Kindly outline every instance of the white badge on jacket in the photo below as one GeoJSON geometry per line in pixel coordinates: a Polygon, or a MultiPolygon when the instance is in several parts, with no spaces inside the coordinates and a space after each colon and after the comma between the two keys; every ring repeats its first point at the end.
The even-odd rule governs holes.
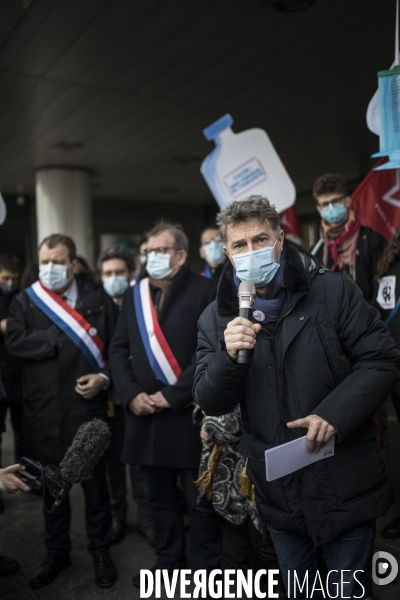
{"type": "Polygon", "coordinates": [[[379,286],[377,297],[377,301],[383,309],[393,309],[395,306],[396,276],[386,276],[378,280],[379,286]]]}

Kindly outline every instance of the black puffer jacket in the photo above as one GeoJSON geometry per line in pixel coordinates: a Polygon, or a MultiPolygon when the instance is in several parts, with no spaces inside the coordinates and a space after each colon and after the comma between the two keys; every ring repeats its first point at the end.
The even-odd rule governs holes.
{"type": "Polygon", "coordinates": [[[371,417],[386,398],[400,377],[400,354],[387,328],[379,318],[377,311],[364,300],[359,289],[348,276],[324,271],[315,259],[298,252],[289,242],[285,242],[285,267],[283,282],[286,292],[284,304],[273,334],[264,326],[259,334],[250,364],[238,365],[229,358],[223,343],[223,333],[227,325],[238,313],[237,292],[232,279],[232,267],[228,265],[221,279],[216,301],[205,310],[199,322],[197,365],[194,389],[195,400],[207,414],[218,415],[230,412],[241,403],[244,433],[239,449],[249,460],[248,471],[256,487],[257,505],[262,517],[277,530],[309,534],[316,545],[326,542],[342,532],[377,518],[386,512],[393,500],[392,490],[377,444],[375,426],[371,417]],[[306,434],[304,429],[288,430],[284,424],[310,414],[317,414],[335,426],[338,432],[334,457],[319,462],[293,474],[269,483],[266,482],[264,456],[265,450],[306,434]]]}

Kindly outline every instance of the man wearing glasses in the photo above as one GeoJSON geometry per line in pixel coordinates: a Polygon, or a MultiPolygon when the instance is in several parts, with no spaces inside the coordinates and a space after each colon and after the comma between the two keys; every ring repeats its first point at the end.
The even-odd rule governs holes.
{"type": "MultiPolygon", "coordinates": [[[[192,420],[193,406],[192,389],[194,377],[198,318],[215,296],[215,286],[212,281],[191,272],[187,264],[188,250],[188,239],[180,226],[162,222],[152,229],[147,236],[146,267],[148,275],[125,293],[120,316],[109,353],[116,393],[127,413],[124,445],[121,459],[123,463],[141,466],[145,491],[155,521],[158,537],[156,549],[157,562],[153,569],[184,569],[186,562],[182,504],[176,486],[179,477],[187,505],[190,525],[192,568],[210,571],[218,566],[220,558],[221,538],[218,518],[210,501],[197,505],[198,492],[193,482],[198,478],[201,448],[198,426],[192,420]]],[[[132,579],[135,586],[140,586],[140,573],[132,579]]]]}
{"type": "Polygon", "coordinates": [[[385,240],[381,235],[369,228],[361,225],[360,219],[351,208],[351,198],[348,194],[345,179],[339,174],[326,174],[317,178],[313,187],[313,195],[317,202],[317,209],[321,217],[320,239],[311,251],[325,268],[332,271],[348,273],[360,288],[366,300],[371,301],[373,293],[373,280],[376,264],[386,244],[385,240]]]}

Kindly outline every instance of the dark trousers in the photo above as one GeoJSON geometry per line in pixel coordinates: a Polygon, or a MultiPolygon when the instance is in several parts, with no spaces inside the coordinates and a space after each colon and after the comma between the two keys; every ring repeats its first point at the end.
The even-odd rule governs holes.
{"type": "MultiPolygon", "coordinates": [[[[120,460],[124,440],[125,418],[123,406],[116,405],[115,408],[115,416],[108,420],[112,433],[111,443],[108,454],[106,472],[109,489],[111,510],[112,518],[116,520],[126,520],[127,506],[126,496],[127,492],[126,477],[126,467],[120,460]]],[[[154,520],[145,495],[143,485],[143,476],[139,465],[132,465],[130,469],[132,493],[133,498],[137,504],[138,510],[138,522],[141,527],[149,527],[154,525],[154,520]]]]}
{"type": "Polygon", "coordinates": [[[4,403],[0,402],[0,467],[1,465],[1,434],[5,429],[5,422],[7,410],[10,410],[11,421],[13,430],[14,440],[14,459],[15,463],[19,463],[21,458],[27,455],[23,432],[23,405],[18,403],[12,403],[8,405],[4,403]]]}
{"type": "MultiPolygon", "coordinates": [[[[108,491],[104,468],[98,471],[88,480],[82,483],[85,496],[86,531],[89,542],[87,547],[91,555],[95,557],[107,552],[110,546],[111,526],[111,516],[108,491]]],[[[48,552],[55,556],[67,556],[71,549],[69,534],[71,513],[69,500],[68,496],[51,514],[44,510],[45,526],[45,539],[48,552]]],[[[46,492],[46,505],[49,509],[50,497],[46,492]]]]}
{"type": "Polygon", "coordinates": [[[167,468],[142,466],[143,479],[145,492],[154,517],[158,535],[158,540],[156,549],[157,557],[157,568],[177,569],[186,566],[185,545],[185,536],[183,518],[183,509],[176,484],[179,475],[187,506],[190,526],[190,538],[192,569],[204,569],[211,570],[218,567],[220,561],[222,540],[220,524],[220,519],[214,510],[211,502],[205,501],[197,506],[198,491],[193,482],[198,478],[198,469],[171,469],[167,468]]]}
{"type": "Polygon", "coordinates": [[[23,404],[10,404],[11,421],[14,435],[14,450],[15,462],[19,463],[21,458],[27,456],[27,452],[25,443],[24,439],[23,428],[23,404]]]}
{"type": "MultiPolygon", "coordinates": [[[[372,588],[371,571],[375,534],[375,522],[352,529],[321,545],[321,553],[330,576],[328,582],[328,592],[332,595],[328,596],[317,585],[312,598],[336,597],[337,591],[342,590],[341,598],[367,598],[372,597],[372,588]],[[366,589],[363,595],[362,585],[366,589]]],[[[317,551],[310,536],[277,531],[268,526],[277,554],[281,572],[287,592],[288,598],[308,598],[306,585],[300,593],[300,588],[294,580],[294,570],[298,579],[302,584],[308,576],[309,586],[308,593],[311,592],[313,583],[316,579],[318,566],[317,551]]]]}

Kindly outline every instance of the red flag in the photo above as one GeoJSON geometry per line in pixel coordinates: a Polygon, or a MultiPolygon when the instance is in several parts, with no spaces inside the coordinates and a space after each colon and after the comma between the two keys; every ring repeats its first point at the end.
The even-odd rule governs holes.
{"type": "Polygon", "coordinates": [[[279,214],[281,222],[285,231],[285,235],[297,243],[302,245],[302,232],[300,223],[295,205],[293,205],[287,209],[279,214]]]}
{"type": "MultiPolygon", "coordinates": [[[[352,207],[359,216],[363,225],[369,227],[379,233],[389,242],[395,233],[400,223],[400,169],[390,169],[381,171],[370,171],[352,194],[352,207]]],[[[387,161],[385,158],[378,161],[377,166],[387,161]]]]}

